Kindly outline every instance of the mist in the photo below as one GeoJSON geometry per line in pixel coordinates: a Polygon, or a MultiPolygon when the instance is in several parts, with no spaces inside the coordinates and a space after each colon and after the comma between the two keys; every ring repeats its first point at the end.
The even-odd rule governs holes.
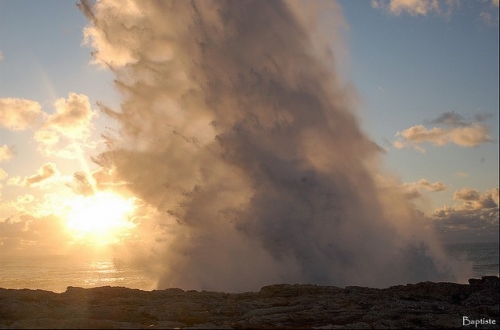
{"type": "MultiPolygon", "coordinates": [[[[356,98],[351,86],[342,82],[332,49],[341,49],[322,42],[320,26],[313,10],[303,10],[321,2],[247,1],[106,1],[83,2],[77,5],[89,19],[89,25],[84,31],[85,41],[93,50],[93,62],[114,72],[116,85],[124,97],[119,110],[100,104],[101,110],[115,120],[119,129],[105,134],[109,149],[94,158],[94,162],[112,171],[116,182],[126,182],[128,189],[144,202],[136,234],[116,253],[142,265],[158,277],[158,288],[173,287],[234,292],[257,290],[264,285],[279,283],[308,283],[339,286],[356,285],[379,287],[423,281],[461,281],[459,270],[445,258],[433,233],[421,213],[413,209],[397,187],[399,183],[380,166],[381,149],[364,134],[356,116],[356,98]]],[[[334,16],[333,28],[340,29],[341,11],[335,3],[329,3],[334,16]]]]}

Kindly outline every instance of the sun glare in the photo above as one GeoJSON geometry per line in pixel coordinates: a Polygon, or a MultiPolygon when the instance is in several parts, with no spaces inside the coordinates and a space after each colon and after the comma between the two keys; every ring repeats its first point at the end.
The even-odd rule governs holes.
{"type": "Polygon", "coordinates": [[[133,200],[124,198],[116,194],[109,192],[98,192],[90,196],[77,196],[68,202],[69,210],[66,217],[68,228],[74,233],[77,238],[86,239],[93,239],[95,243],[99,243],[104,244],[115,241],[128,229],[135,227],[133,223],[129,221],[135,209],[133,200]]]}

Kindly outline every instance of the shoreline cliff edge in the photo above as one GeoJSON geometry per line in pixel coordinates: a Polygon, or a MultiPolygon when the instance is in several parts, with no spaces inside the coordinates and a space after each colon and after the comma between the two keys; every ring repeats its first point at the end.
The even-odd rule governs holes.
{"type": "Polygon", "coordinates": [[[469,279],[469,285],[445,282],[423,282],[380,289],[354,286],[343,288],[305,284],[280,284],[265,286],[257,292],[231,293],[170,289],[148,291],[110,286],[91,288],[69,287],[62,293],[40,290],[0,288],[0,328],[116,328],[124,329],[131,328],[246,329],[295,329],[299,328],[320,329],[337,329],[360,328],[370,329],[405,328],[421,329],[430,328],[485,328],[498,329],[500,320],[499,305],[499,276],[486,276],[479,279],[469,279]]]}

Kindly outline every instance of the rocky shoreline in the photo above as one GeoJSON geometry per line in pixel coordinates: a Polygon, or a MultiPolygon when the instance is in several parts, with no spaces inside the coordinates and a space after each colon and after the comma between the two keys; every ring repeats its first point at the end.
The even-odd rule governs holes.
{"type": "Polygon", "coordinates": [[[263,287],[260,291],[235,294],[200,291],[184,291],[180,289],[145,291],[120,287],[103,287],[88,289],[69,287],[63,294],[40,290],[28,290],[0,289],[0,328],[192,328],[224,329],[259,328],[276,328],[280,329],[301,328],[317,329],[372,328],[382,329],[393,328],[486,328],[499,329],[499,277],[489,276],[481,279],[470,279],[468,284],[423,282],[380,289],[350,286],[343,289],[329,286],[279,284],[263,287]]]}

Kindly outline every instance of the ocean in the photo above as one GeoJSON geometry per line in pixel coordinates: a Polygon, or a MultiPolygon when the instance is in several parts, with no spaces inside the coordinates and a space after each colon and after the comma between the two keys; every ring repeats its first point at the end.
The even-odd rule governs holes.
{"type": "MultiPolygon", "coordinates": [[[[155,290],[155,279],[135,265],[123,263],[111,258],[100,258],[77,260],[73,257],[61,256],[45,256],[43,257],[31,257],[0,259],[0,288],[17,289],[25,288],[47,290],[55,292],[64,292],[70,286],[87,288],[103,286],[120,286],[144,290],[155,290]]],[[[466,244],[447,244],[443,246],[451,258],[460,261],[467,261],[472,263],[474,277],[478,278],[489,275],[499,275],[499,243],[470,243],[466,244]]]]}
{"type": "Polygon", "coordinates": [[[39,257],[31,256],[31,257],[0,259],[0,288],[19,289],[25,288],[46,290],[56,292],[64,292],[70,286],[87,288],[105,286],[119,286],[144,290],[150,290],[155,289],[156,284],[153,278],[145,272],[131,264],[126,264],[110,257],[77,259],[73,256],[47,256],[39,257]]]}
{"type": "Polygon", "coordinates": [[[443,246],[446,253],[453,259],[459,261],[468,261],[472,263],[473,277],[478,278],[491,275],[499,276],[499,242],[489,242],[485,243],[481,242],[482,243],[464,243],[444,244],[443,246]]]}

